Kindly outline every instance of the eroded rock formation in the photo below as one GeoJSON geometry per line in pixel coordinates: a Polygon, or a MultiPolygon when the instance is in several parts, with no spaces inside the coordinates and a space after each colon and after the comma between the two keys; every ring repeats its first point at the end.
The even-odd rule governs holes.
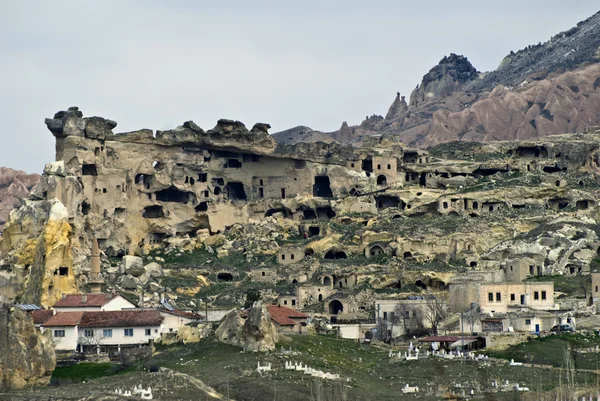
{"type": "Polygon", "coordinates": [[[275,349],[275,345],[278,339],[278,332],[271,320],[271,318],[265,305],[259,301],[248,311],[245,319],[240,316],[238,311],[232,310],[223,320],[215,332],[217,340],[224,343],[241,347],[249,351],[269,351],[275,349]]]}
{"type": "MultiPolygon", "coordinates": [[[[323,134],[342,143],[360,143],[372,135],[390,135],[411,146],[428,147],[451,141],[473,141],[488,142],[508,140],[525,140],[553,134],[572,132],[583,132],[587,127],[600,125],[600,116],[597,112],[600,102],[600,12],[568,31],[560,33],[548,41],[507,55],[495,71],[479,73],[464,56],[453,54],[445,57],[424,76],[420,85],[412,92],[408,108],[403,105],[398,94],[385,118],[378,116],[368,117],[360,125],[343,127],[345,129],[323,134]]],[[[275,138],[282,143],[295,140],[289,135],[281,136],[275,133],[275,138]]],[[[323,140],[316,136],[305,136],[303,140],[323,140]]]]}
{"type": "Polygon", "coordinates": [[[35,327],[32,318],[19,308],[3,304],[0,309],[0,390],[15,390],[34,385],[47,384],[56,365],[56,358],[49,330],[46,334],[41,334],[35,327]]]}
{"type": "Polygon", "coordinates": [[[27,174],[21,171],[16,171],[12,169],[4,167],[0,167],[0,234],[11,210],[20,206],[20,199],[25,198],[29,195],[30,190],[39,182],[40,176],[37,174],[27,174]]]}

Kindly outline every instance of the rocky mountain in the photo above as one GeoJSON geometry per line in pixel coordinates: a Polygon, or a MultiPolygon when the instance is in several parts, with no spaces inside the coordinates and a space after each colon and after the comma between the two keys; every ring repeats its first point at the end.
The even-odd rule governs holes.
{"type": "MultiPolygon", "coordinates": [[[[479,73],[466,57],[454,54],[445,57],[424,76],[421,83],[412,92],[409,103],[398,93],[385,118],[381,116],[368,117],[360,125],[348,127],[326,135],[343,143],[360,143],[365,137],[375,135],[392,135],[410,146],[427,147],[449,141],[472,141],[487,142],[503,140],[522,140],[536,138],[551,134],[570,132],[583,132],[587,127],[600,125],[600,63],[600,12],[567,31],[557,34],[548,41],[508,54],[493,72],[479,73]]],[[[285,142],[286,138],[276,137],[278,141],[285,142]]],[[[310,140],[321,139],[304,137],[310,140]]]]}
{"type": "Polygon", "coordinates": [[[10,211],[16,207],[20,207],[20,199],[27,197],[30,191],[40,180],[40,175],[36,174],[28,174],[22,171],[16,171],[12,169],[4,167],[0,167],[0,234],[2,233],[2,229],[10,211]]]}

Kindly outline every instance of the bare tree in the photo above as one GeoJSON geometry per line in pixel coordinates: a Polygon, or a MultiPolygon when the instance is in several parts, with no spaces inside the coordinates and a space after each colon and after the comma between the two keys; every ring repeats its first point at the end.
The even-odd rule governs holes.
{"type": "Polygon", "coordinates": [[[395,319],[397,324],[402,326],[406,335],[410,336],[411,335],[418,332],[422,332],[424,328],[424,324],[422,307],[413,303],[409,303],[401,302],[396,305],[394,312],[395,319]]]}
{"type": "Polygon", "coordinates": [[[82,347],[82,353],[85,354],[94,349],[101,344],[104,337],[104,331],[101,329],[84,329],[80,331],[78,342],[82,347]]]}
{"type": "Polygon", "coordinates": [[[423,309],[423,320],[426,325],[431,328],[434,335],[438,335],[438,329],[440,324],[447,316],[447,303],[438,296],[430,295],[427,296],[427,301],[423,309]]]}
{"type": "Polygon", "coordinates": [[[463,322],[463,324],[468,324],[471,333],[475,332],[474,327],[478,320],[479,314],[478,308],[473,308],[461,314],[463,322]]]}

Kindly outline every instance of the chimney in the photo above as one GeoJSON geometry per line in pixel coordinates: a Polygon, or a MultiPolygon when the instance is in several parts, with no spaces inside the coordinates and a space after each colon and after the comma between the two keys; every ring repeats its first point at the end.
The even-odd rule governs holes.
{"type": "Polygon", "coordinates": [[[84,303],[88,302],[87,301],[87,294],[82,294],[81,302],[84,303]]]}
{"type": "Polygon", "coordinates": [[[64,293],[62,295],[62,299],[66,299],[67,295],[68,294],[64,293]]]}

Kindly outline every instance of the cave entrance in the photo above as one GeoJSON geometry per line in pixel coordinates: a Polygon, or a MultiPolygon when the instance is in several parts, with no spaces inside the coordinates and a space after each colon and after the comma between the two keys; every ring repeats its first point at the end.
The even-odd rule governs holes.
{"type": "Polygon", "coordinates": [[[310,237],[314,236],[318,236],[320,233],[320,227],[318,226],[309,226],[308,231],[308,236],[310,237]]]}
{"type": "Polygon", "coordinates": [[[373,163],[371,158],[369,157],[363,160],[362,161],[362,166],[361,164],[362,170],[368,173],[374,172],[373,171],[373,163]]]}
{"type": "Polygon", "coordinates": [[[95,164],[83,164],[82,169],[82,175],[87,176],[85,175],[96,176],[98,175],[97,170],[97,168],[95,164]]]}
{"type": "Polygon", "coordinates": [[[328,176],[316,176],[314,180],[313,191],[313,196],[318,197],[322,197],[329,198],[334,197],[330,185],[330,180],[328,176]]]}
{"type": "Polygon", "coordinates": [[[201,202],[195,207],[195,211],[198,212],[204,212],[208,210],[208,202],[204,201],[206,202],[201,202]]]}
{"type": "Polygon", "coordinates": [[[318,207],[317,210],[317,217],[320,218],[325,218],[330,219],[336,216],[335,212],[333,210],[330,206],[325,206],[327,207],[318,207]]]}
{"type": "Polygon", "coordinates": [[[331,249],[325,254],[324,259],[336,260],[341,259],[347,259],[347,256],[345,252],[339,250],[335,250],[331,249]]]}
{"type": "Polygon", "coordinates": [[[590,208],[590,201],[586,200],[578,200],[576,203],[576,208],[579,210],[586,210],[590,208]]]}
{"type": "Polygon", "coordinates": [[[343,312],[344,308],[343,309],[343,304],[338,300],[334,300],[329,303],[329,314],[334,315],[338,315],[338,314],[343,312]]]}
{"type": "Polygon", "coordinates": [[[225,190],[229,199],[234,200],[246,200],[247,198],[244,188],[244,185],[240,182],[228,182],[226,186],[225,185],[225,190]]]}
{"type": "Polygon", "coordinates": [[[242,167],[242,163],[239,160],[235,159],[228,159],[227,162],[224,167],[227,168],[240,168],[242,167]]]}
{"type": "Polygon", "coordinates": [[[84,201],[82,204],[82,214],[84,215],[88,215],[91,209],[91,205],[88,203],[84,201]]]}
{"type": "Polygon", "coordinates": [[[142,217],[150,219],[159,218],[165,217],[163,209],[163,207],[159,205],[152,205],[154,206],[149,206],[145,207],[142,213],[142,217]]]}
{"type": "Polygon", "coordinates": [[[265,212],[265,217],[269,217],[277,213],[281,213],[287,218],[291,217],[294,214],[292,214],[290,209],[286,208],[279,208],[277,209],[270,209],[265,212]]]}
{"type": "Polygon", "coordinates": [[[309,220],[316,219],[317,216],[316,215],[315,211],[312,209],[305,209],[303,212],[303,216],[304,220],[309,220]]]}
{"type": "Polygon", "coordinates": [[[218,273],[217,278],[220,281],[225,282],[229,282],[233,280],[233,275],[229,273],[225,272],[220,272],[222,273],[218,273]]]}
{"type": "Polygon", "coordinates": [[[182,191],[173,186],[169,187],[169,188],[156,192],[156,199],[157,201],[177,203],[187,204],[190,200],[191,197],[195,197],[194,194],[188,192],[182,191]]]}
{"type": "Polygon", "coordinates": [[[405,206],[399,197],[394,196],[383,195],[375,197],[377,208],[378,210],[382,210],[388,208],[397,208],[402,205],[403,206],[405,206]]]}
{"type": "Polygon", "coordinates": [[[330,286],[332,285],[332,281],[331,277],[327,276],[326,275],[323,279],[323,285],[330,286]]]}
{"type": "Polygon", "coordinates": [[[370,256],[374,257],[385,253],[383,248],[380,245],[376,245],[372,247],[371,248],[369,252],[370,256]]]}

